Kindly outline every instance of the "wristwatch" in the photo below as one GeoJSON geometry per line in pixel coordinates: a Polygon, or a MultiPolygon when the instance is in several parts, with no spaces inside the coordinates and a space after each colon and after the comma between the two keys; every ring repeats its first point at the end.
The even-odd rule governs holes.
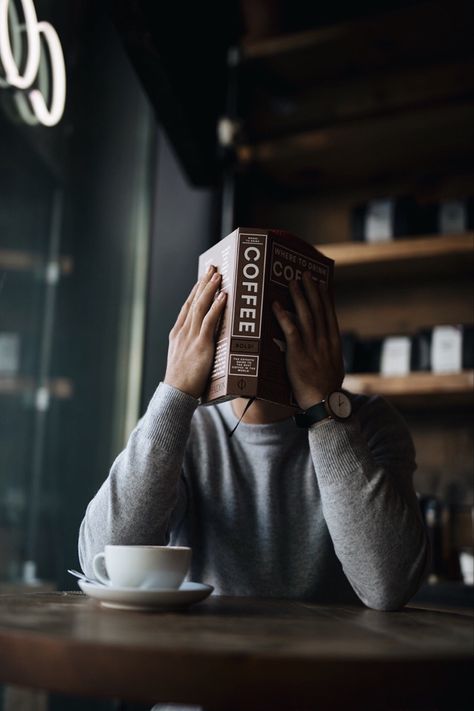
{"type": "Polygon", "coordinates": [[[328,419],[335,419],[340,421],[344,421],[348,419],[352,413],[352,406],[351,401],[347,395],[341,391],[334,391],[328,395],[326,399],[310,407],[302,413],[294,415],[295,422],[298,427],[304,428],[308,428],[313,424],[328,419]]]}

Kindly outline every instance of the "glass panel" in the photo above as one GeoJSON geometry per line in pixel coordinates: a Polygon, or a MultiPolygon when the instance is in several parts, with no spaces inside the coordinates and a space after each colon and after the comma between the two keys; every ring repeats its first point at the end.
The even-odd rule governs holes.
{"type": "Polygon", "coordinates": [[[41,428],[44,417],[41,413],[41,402],[36,400],[38,389],[47,372],[50,334],[45,331],[46,308],[52,309],[51,294],[46,283],[46,267],[53,238],[53,205],[60,194],[55,192],[54,181],[35,154],[12,128],[2,121],[0,138],[2,161],[0,173],[0,530],[0,580],[15,580],[21,577],[20,562],[28,560],[31,553],[32,537],[38,497],[31,495],[36,486],[41,444],[41,428]]]}
{"type": "MultiPolygon", "coordinates": [[[[105,477],[139,415],[143,354],[149,236],[154,186],[156,121],[142,88],[116,34],[105,3],[79,3],[74,6],[55,0],[36,0],[38,18],[50,21],[58,30],[66,57],[68,90],[65,116],[59,125],[48,129],[24,124],[12,110],[12,92],[0,86],[0,592],[51,589],[78,590],[76,582],[66,571],[78,566],[77,545],[79,526],[87,505],[105,477]]],[[[48,695],[49,711],[79,708],[111,709],[113,702],[48,695]]],[[[11,693],[6,702],[9,709],[14,702],[11,693]]],[[[0,710],[5,687],[0,689],[0,710]]]]}
{"type": "Polygon", "coordinates": [[[24,125],[12,112],[11,96],[0,90],[0,590],[22,587],[78,589],[65,569],[78,566],[76,545],[79,525],[87,504],[106,475],[139,415],[142,368],[149,232],[155,158],[156,119],[106,12],[95,7],[85,33],[79,23],[68,30],[71,47],[64,52],[76,58],[68,67],[68,106],[60,125],[49,129],[24,125]]]}

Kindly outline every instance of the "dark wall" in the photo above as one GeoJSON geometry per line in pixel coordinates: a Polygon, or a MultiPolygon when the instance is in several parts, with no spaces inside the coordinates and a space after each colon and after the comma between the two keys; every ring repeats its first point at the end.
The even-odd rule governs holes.
{"type": "Polygon", "coordinates": [[[197,186],[205,187],[218,185],[220,173],[216,159],[216,127],[218,118],[225,110],[228,47],[237,40],[240,30],[240,9],[238,0],[207,0],[203,2],[157,2],[153,0],[109,0],[110,10],[132,62],[154,107],[158,119],[172,141],[176,153],[189,179],[197,186]]]}
{"type": "Polygon", "coordinates": [[[218,202],[215,191],[191,187],[163,130],[154,122],[154,138],[147,156],[143,157],[144,116],[149,114],[153,123],[153,112],[141,83],[108,16],[97,13],[77,61],[72,110],[74,117],[73,155],[70,176],[68,222],[65,230],[74,244],[75,272],[70,284],[70,296],[62,302],[62,333],[67,352],[63,350],[64,360],[69,363],[76,391],[63,425],[68,427],[63,454],[64,476],[60,498],[65,502],[63,513],[64,557],[59,566],[61,586],[71,586],[65,568],[78,564],[76,551],[78,527],[88,502],[100,486],[122,446],[114,435],[112,423],[117,414],[120,334],[125,285],[130,273],[130,243],[133,239],[133,213],[139,201],[149,213],[151,224],[144,368],[142,391],[142,411],[165,373],[169,331],[183,302],[196,279],[198,255],[219,237],[216,230],[218,202]],[[143,185],[144,173],[149,176],[148,185],[143,185]]]}
{"type": "Polygon", "coordinates": [[[147,130],[146,119],[153,122],[153,114],[109,18],[97,11],[82,44],[70,86],[70,112],[73,117],[72,154],[67,191],[67,205],[64,232],[71,245],[74,261],[74,273],[59,304],[57,336],[57,368],[68,375],[74,384],[74,398],[61,407],[61,442],[52,432],[51,453],[59,446],[62,452],[61,475],[58,483],[62,514],[60,527],[63,537],[63,557],[58,562],[59,585],[72,587],[66,568],[77,565],[77,537],[79,525],[87,504],[107,475],[113,459],[117,455],[113,423],[117,417],[119,353],[123,314],[124,291],[130,277],[130,256],[135,224],[134,214],[140,201],[145,205],[152,194],[142,194],[145,173],[154,171],[154,149],[150,150],[148,166],[143,160],[143,132],[147,130]]]}
{"type": "Polygon", "coordinates": [[[157,173],[150,260],[149,288],[142,404],[144,411],[154,391],[165,373],[168,347],[168,334],[175,321],[180,309],[197,278],[198,256],[221,237],[218,233],[218,197],[216,191],[209,189],[197,189],[190,185],[165,134],[160,132],[157,151],[157,173]]]}

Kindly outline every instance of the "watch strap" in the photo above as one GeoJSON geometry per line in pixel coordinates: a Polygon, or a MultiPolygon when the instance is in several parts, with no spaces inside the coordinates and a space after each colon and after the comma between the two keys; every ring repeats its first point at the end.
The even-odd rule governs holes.
{"type": "Polygon", "coordinates": [[[315,423],[321,421],[330,417],[325,401],[323,401],[314,405],[304,412],[294,415],[294,419],[297,426],[301,428],[308,428],[315,423]]]}

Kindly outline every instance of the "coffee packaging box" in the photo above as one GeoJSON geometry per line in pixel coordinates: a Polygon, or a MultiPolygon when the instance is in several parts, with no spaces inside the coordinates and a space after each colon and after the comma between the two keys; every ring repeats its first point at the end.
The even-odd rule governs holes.
{"type": "Polygon", "coordinates": [[[199,256],[198,277],[202,276],[210,265],[214,265],[222,276],[221,287],[228,295],[225,309],[218,328],[215,357],[207,388],[201,399],[201,404],[213,404],[237,397],[256,398],[296,407],[286,370],[285,359],[285,339],[272,310],[272,302],[277,299],[284,309],[295,312],[289,289],[289,282],[294,279],[300,279],[305,271],[309,271],[322,288],[332,290],[334,262],[303,240],[285,231],[240,227],[199,256]]]}

